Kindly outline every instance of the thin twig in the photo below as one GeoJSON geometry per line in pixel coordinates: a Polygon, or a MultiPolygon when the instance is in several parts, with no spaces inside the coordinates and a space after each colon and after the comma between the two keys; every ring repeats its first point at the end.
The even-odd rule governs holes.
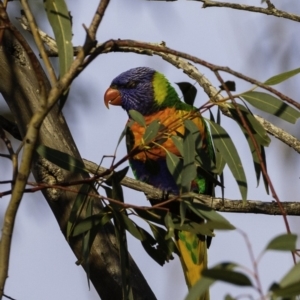
{"type": "MultiPolygon", "coordinates": [[[[204,75],[200,73],[198,69],[190,63],[185,60],[185,59],[177,57],[174,55],[151,50],[144,50],[139,48],[129,47],[121,47],[117,49],[112,49],[112,51],[125,51],[132,52],[140,54],[152,55],[156,55],[160,56],[165,60],[172,64],[178,68],[183,70],[188,76],[197,81],[207,94],[212,100],[215,98],[219,101],[223,101],[223,96],[220,94],[218,92],[211,83],[204,75]]],[[[269,122],[260,116],[254,115],[254,116],[261,124],[267,132],[284,143],[291,147],[300,154],[300,141],[296,138],[282,129],[269,122]]],[[[51,51],[51,55],[57,56],[58,54],[55,40],[50,37],[45,33],[39,29],[40,34],[44,42],[50,47],[51,51]]],[[[30,31],[25,18],[19,19],[24,29],[30,31]]],[[[75,55],[79,52],[79,47],[74,47],[74,53],[75,55]]],[[[159,47],[164,47],[164,44],[153,44],[159,47]]],[[[226,115],[230,117],[230,114],[226,113],[226,115]]],[[[100,45],[96,46],[99,47],[100,45]]]]}
{"type": "Polygon", "coordinates": [[[35,41],[37,47],[40,53],[45,64],[45,66],[48,72],[52,87],[57,81],[56,74],[47,54],[46,53],[44,45],[38,31],[38,27],[35,20],[28,3],[27,0],[20,0],[22,6],[28,22],[30,28],[35,41]]]}
{"type": "Polygon", "coordinates": [[[298,15],[292,14],[275,8],[274,5],[270,5],[266,8],[257,7],[253,6],[249,6],[244,4],[240,4],[225,2],[214,1],[208,0],[195,0],[200,2],[204,3],[203,4],[202,8],[217,7],[225,7],[234,9],[247,11],[269,15],[282,18],[288,19],[293,21],[300,22],[300,16],[298,15]]]}

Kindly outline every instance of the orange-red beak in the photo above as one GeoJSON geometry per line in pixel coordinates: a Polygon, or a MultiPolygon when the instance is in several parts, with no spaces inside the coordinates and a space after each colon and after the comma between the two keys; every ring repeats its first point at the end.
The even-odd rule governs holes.
{"type": "Polygon", "coordinates": [[[110,87],[110,88],[107,89],[104,96],[104,102],[107,108],[109,108],[109,104],[112,105],[121,105],[121,96],[120,92],[116,89],[110,87]]]}

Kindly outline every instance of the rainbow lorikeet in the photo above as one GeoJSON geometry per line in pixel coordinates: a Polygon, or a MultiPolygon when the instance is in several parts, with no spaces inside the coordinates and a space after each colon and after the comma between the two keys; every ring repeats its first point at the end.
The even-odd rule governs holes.
{"type": "MultiPolygon", "coordinates": [[[[130,129],[131,133],[129,138],[134,147],[138,147],[143,150],[138,152],[130,158],[130,164],[137,179],[173,194],[180,194],[180,190],[168,168],[166,161],[166,150],[180,157],[180,152],[175,146],[172,140],[172,135],[183,135],[185,128],[183,122],[184,119],[190,117],[199,130],[201,139],[202,148],[212,157],[213,155],[212,146],[206,125],[199,112],[192,106],[180,101],[179,96],[164,75],[148,67],[138,67],[127,71],[121,74],[114,79],[105,94],[104,98],[106,106],[110,105],[118,105],[127,111],[130,120],[129,110],[134,110],[143,115],[146,125],[148,125],[154,120],[158,120],[163,126],[163,128],[168,129],[163,136],[165,138],[160,145],[156,143],[151,143],[143,148],[143,135],[145,131],[145,127],[136,122],[132,122],[130,129]],[[156,168],[152,168],[153,164],[156,168]]],[[[207,248],[206,237],[185,231],[176,231],[176,242],[180,255],[181,261],[185,276],[186,281],[189,288],[195,284],[201,276],[201,270],[207,267],[207,248]]],[[[213,186],[212,182],[208,182],[204,176],[197,173],[191,184],[193,192],[212,195],[213,191],[213,186]]],[[[167,207],[178,214],[178,203],[174,203],[167,207]]],[[[201,218],[195,215],[194,218],[198,222],[204,222],[201,218]]],[[[200,299],[206,300],[209,298],[208,293],[200,299]]]]}

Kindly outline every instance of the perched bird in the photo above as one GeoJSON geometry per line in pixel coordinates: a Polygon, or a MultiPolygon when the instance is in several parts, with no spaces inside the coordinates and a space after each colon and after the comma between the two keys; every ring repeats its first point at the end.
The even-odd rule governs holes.
{"type": "MultiPolygon", "coordinates": [[[[130,135],[132,149],[140,149],[130,159],[130,164],[133,170],[135,177],[139,180],[145,182],[172,194],[180,194],[180,190],[173,176],[170,172],[167,165],[166,160],[167,151],[181,158],[180,152],[173,142],[172,136],[177,136],[182,137],[185,131],[184,120],[189,118],[196,125],[199,131],[201,140],[199,142],[201,146],[210,157],[214,157],[211,143],[206,124],[198,111],[192,106],[181,101],[177,93],[166,78],[160,73],[148,67],[138,67],[127,71],[121,74],[114,79],[105,93],[104,100],[106,106],[113,105],[121,106],[128,113],[130,121],[129,111],[134,110],[143,115],[146,126],[155,120],[158,120],[162,126],[161,142],[154,142],[147,145],[143,145],[143,136],[146,128],[137,122],[133,122],[130,126],[130,135]]],[[[189,288],[195,284],[201,276],[202,269],[207,267],[207,248],[206,237],[185,231],[176,231],[176,241],[186,281],[189,288]]],[[[213,194],[213,184],[206,179],[203,173],[196,172],[195,177],[191,184],[192,191],[204,194],[213,194]]],[[[179,205],[173,202],[168,208],[173,212],[179,214],[179,205]]],[[[190,211],[188,217],[198,221],[203,223],[202,219],[191,212],[190,211]]],[[[205,300],[209,299],[208,291],[200,300],[205,300]]]]}

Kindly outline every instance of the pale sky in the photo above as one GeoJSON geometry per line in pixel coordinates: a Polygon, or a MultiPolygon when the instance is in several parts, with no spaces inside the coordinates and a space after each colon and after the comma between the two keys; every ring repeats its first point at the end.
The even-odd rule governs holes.
{"type": "MultiPolygon", "coordinates": [[[[218,8],[201,9],[202,3],[192,1],[162,2],[135,0],[112,0],[97,35],[99,43],[111,38],[132,39],[156,43],[164,41],[169,47],[192,54],[215,64],[226,66],[262,81],[278,73],[299,67],[299,25],[293,22],[264,15],[218,8]]],[[[6,294],[18,300],[94,300],[99,298],[92,286],[89,292],[85,273],[82,268],[75,265],[76,259],[66,242],[46,202],[40,193],[25,195],[20,207],[14,232],[9,273],[5,289],[6,294]]],[[[103,102],[103,95],[113,78],[127,69],[139,66],[150,66],[165,74],[171,83],[182,81],[194,82],[182,72],[158,57],[141,56],[125,53],[113,53],[100,56],[74,81],[64,113],[82,157],[99,163],[103,155],[112,154],[127,119],[126,113],[119,107],[112,107],[108,111],[103,102]]],[[[161,267],[146,254],[140,243],[128,235],[130,252],[159,300],[171,299],[182,300],[188,294],[178,258],[161,267]]],[[[300,169],[299,158],[295,151],[273,139],[266,151],[268,170],[281,201],[299,200],[299,179],[300,169]]],[[[269,241],[277,235],[286,232],[282,217],[246,214],[229,214],[222,214],[234,225],[247,233],[257,257],[269,241]]],[[[232,261],[252,269],[245,241],[236,231],[217,231],[209,251],[209,267],[221,262],[232,261]]],[[[248,181],[248,198],[253,200],[272,201],[272,197],[266,194],[262,183],[257,189],[251,157],[246,141],[234,122],[223,117],[223,125],[231,136],[238,150],[243,163],[248,181]]],[[[275,280],[279,281],[293,264],[290,253],[269,252],[265,255],[259,265],[260,276],[265,292],[275,280]]],[[[74,46],[83,44],[85,34],[82,24],[89,24],[99,1],[67,1],[73,20],[74,46]]],[[[229,292],[233,297],[242,294],[252,294],[255,300],[259,295],[252,289],[239,289],[232,285],[217,283],[211,289],[211,300],[222,299],[229,292]]],[[[300,75],[276,88],[298,101],[300,75]]],[[[225,198],[240,199],[239,191],[230,171],[225,171],[225,198]]],[[[278,126],[284,128],[299,138],[299,123],[294,126],[265,114],[261,114],[278,126]]],[[[125,199],[130,203],[147,205],[144,194],[125,190],[125,199]]],[[[300,13],[300,2],[289,0],[283,4],[279,1],[272,1],[279,8],[289,10],[295,14],[300,13]]],[[[236,80],[238,93],[249,89],[250,85],[225,74],[224,80],[236,80]]],[[[215,85],[220,85],[210,71],[198,65],[199,70],[215,85]]],[[[196,101],[197,106],[207,101],[207,97],[198,86],[198,95],[196,101]]],[[[20,9],[19,2],[9,2],[10,12],[17,16],[20,9]]],[[[0,224],[9,198],[5,196],[0,203],[0,224]]],[[[289,217],[292,232],[298,233],[296,218],[289,217]]],[[[0,158],[0,170],[9,170],[9,162],[0,158]]],[[[248,4],[260,6],[260,0],[243,0],[248,4]]],[[[120,159],[126,152],[124,143],[117,154],[120,159]]],[[[50,27],[41,22],[40,27],[52,35],[50,27]]],[[[9,179],[10,174],[1,172],[0,180],[9,179]]],[[[41,6],[41,1],[30,1],[31,5],[41,6]]],[[[104,166],[109,166],[111,161],[105,160],[104,166]]],[[[43,15],[38,15],[38,21],[43,20],[43,15]]]]}

